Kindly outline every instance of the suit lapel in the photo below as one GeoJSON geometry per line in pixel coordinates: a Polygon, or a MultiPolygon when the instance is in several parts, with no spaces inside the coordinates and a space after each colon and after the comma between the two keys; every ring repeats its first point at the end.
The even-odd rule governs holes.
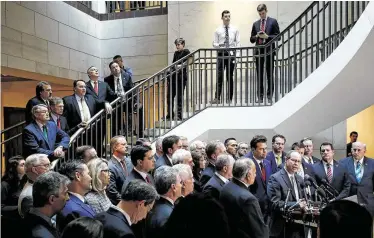
{"type": "Polygon", "coordinates": [[[318,169],[319,169],[322,176],[322,179],[326,179],[327,181],[327,176],[325,171],[324,166],[322,161],[318,162],[318,169]]]}
{"type": "MultiPolygon", "coordinates": [[[[265,181],[262,180],[262,176],[261,169],[259,165],[255,159],[254,158],[253,156],[252,158],[251,158],[254,163],[256,167],[256,177],[260,179],[259,180],[263,183],[262,184],[265,188],[265,181]]],[[[266,172],[266,169],[265,170],[266,172]]]]}
{"type": "Polygon", "coordinates": [[[77,112],[80,118],[82,118],[82,117],[78,104],[75,94],[72,96],[72,102],[75,108],[75,109],[77,112]]]}
{"type": "Polygon", "coordinates": [[[349,157],[347,165],[349,173],[354,177],[356,182],[357,182],[355,174],[354,161],[353,157],[349,157]]]}
{"type": "Polygon", "coordinates": [[[214,176],[218,183],[222,186],[226,185],[225,184],[225,182],[220,179],[215,173],[214,176]]]}
{"type": "Polygon", "coordinates": [[[291,189],[291,193],[294,198],[294,200],[296,200],[296,196],[293,186],[292,187],[291,182],[286,171],[284,170],[286,169],[282,169],[281,171],[282,177],[285,182],[287,186],[287,187],[291,189]]]}
{"type": "MultiPolygon", "coordinates": [[[[35,129],[44,140],[45,141],[47,146],[50,147],[48,140],[46,139],[43,132],[36,122],[33,123],[33,124],[35,128],[35,129]]],[[[48,128],[47,129],[48,131],[48,128]]]]}
{"type": "Polygon", "coordinates": [[[52,124],[51,124],[47,122],[46,127],[47,125],[47,128],[48,142],[50,149],[54,149],[54,146],[52,142],[52,138],[56,136],[54,134],[53,136],[52,129],[52,124]]]}
{"type": "Polygon", "coordinates": [[[84,97],[86,101],[87,106],[89,110],[91,116],[92,118],[95,114],[95,112],[93,110],[93,106],[92,102],[88,96],[86,94],[84,97]]]}
{"type": "Polygon", "coordinates": [[[331,183],[331,184],[334,183],[335,179],[336,181],[336,177],[340,176],[339,170],[340,172],[340,170],[338,162],[334,160],[333,164],[334,162],[333,169],[334,167],[333,172],[333,177],[331,183]]]}
{"type": "Polygon", "coordinates": [[[363,169],[364,167],[363,175],[361,179],[361,182],[366,175],[367,175],[369,168],[367,161],[369,159],[366,157],[364,157],[363,162],[363,169]]]}
{"type": "Polygon", "coordinates": [[[89,205],[86,204],[82,202],[79,198],[72,194],[69,194],[70,198],[75,203],[87,212],[93,216],[95,216],[95,214],[89,205]]]}

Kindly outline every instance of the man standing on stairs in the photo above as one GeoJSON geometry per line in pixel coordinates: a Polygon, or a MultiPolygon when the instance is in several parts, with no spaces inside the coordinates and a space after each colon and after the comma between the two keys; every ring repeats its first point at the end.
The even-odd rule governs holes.
{"type": "Polygon", "coordinates": [[[224,10],[221,14],[221,18],[224,24],[217,28],[214,35],[213,47],[219,49],[217,55],[217,83],[215,99],[210,102],[214,104],[219,104],[221,101],[221,96],[223,89],[222,85],[223,83],[223,73],[226,68],[226,76],[228,87],[226,90],[228,94],[227,98],[225,98],[228,102],[232,100],[233,96],[233,91],[234,87],[233,76],[236,62],[235,54],[240,53],[233,50],[229,50],[229,48],[233,48],[240,47],[240,37],[239,30],[235,27],[230,24],[231,16],[230,11],[224,10]]]}
{"type": "MultiPolygon", "coordinates": [[[[267,99],[271,102],[274,92],[274,57],[276,53],[276,48],[275,43],[273,43],[265,48],[259,48],[254,52],[255,56],[256,69],[257,77],[257,90],[258,102],[262,103],[264,100],[264,64],[266,68],[267,82],[266,87],[267,89],[267,99]]],[[[267,16],[267,6],[264,4],[259,4],[257,9],[260,19],[253,23],[250,40],[251,43],[255,43],[256,46],[261,46],[265,45],[278,35],[280,32],[278,23],[276,19],[267,16]]]]}
{"type": "MultiPolygon", "coordinates": [[[[104,80],[116,94],[117,96],[121,97],[125,97],[126,92],[132,89],[133,83],[131,76],[126,71],[121,69],[118,63],[113,61],[108,65],[111,71],[111,75],[105,78],[104,80]]],[[[124,128],[125,131],[121,133],[125,135],[127,131],[132,135],[133,118],[133,114],[137,114],[137,121],[138,135],[140,138],[143,137],[143,106],[141,105],[139,95],[134,92],[134,95],[128,95],[123,105],[123,112],[128,114],[126,116],[127,122],[124,128]]],[[[118,128],[122,128],[124,122],[123,117],[120,112],[121,112],[121,108],[118,108],[118,111],[116,112],[118,124],[118,128]]],[[[112,125],[113,128],[116,125],[112,125]]]]}
{"type": "Polygon", "coordinates": [[[37,84],[36,89],[36,96],[30,99],[27,103],[25,111],[25,116],[26,124],[28,124],[33,120],[31,111],[34,106],[40,104],[45,104],[49,109],[49,101],[48,101],[52,96],[52,91],[51,86],[48,82],[42,81],[37,84]]]}

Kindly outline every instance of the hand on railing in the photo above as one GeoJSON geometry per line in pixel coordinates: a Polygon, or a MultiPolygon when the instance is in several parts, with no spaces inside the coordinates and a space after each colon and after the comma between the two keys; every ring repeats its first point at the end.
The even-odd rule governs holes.
{"type": "Polygon", "coordinates": [[[57,147],[54,151],[54,156],[57,157],[64,157],[65,155],[65,151],[64,153],[63,148],[64,147],[61,146],[57,147]]]}
{"type": "Polygon", "coordinates": [[[77,126],[80,128],[86,128],[88,125],[88,123],[84,121],[83,121],[77,126]]]}
{"type": "Polygon", "coordinates": [[[105,109],[107,114],[111,114],[113,109],[112,110],[112,106],[107,102],[105,104],[105,109]]]}

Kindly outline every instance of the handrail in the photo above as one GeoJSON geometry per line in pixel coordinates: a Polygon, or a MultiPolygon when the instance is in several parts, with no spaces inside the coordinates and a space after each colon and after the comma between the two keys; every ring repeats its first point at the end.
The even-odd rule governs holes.
{"type": "Polygon", "coordinates": [[[4,129],[5,130],[1,130],[0,133],[2,134],[12,129],[22,125],[26,123],[26,121],[21,121],[23,122],[20,122],[14,125],[4,129]]]}

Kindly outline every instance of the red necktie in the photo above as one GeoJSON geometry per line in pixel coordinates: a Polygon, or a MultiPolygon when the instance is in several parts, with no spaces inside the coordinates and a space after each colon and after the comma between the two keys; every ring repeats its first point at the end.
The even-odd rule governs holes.
{"type": "Polygon", "coordinates": [[[147,174],[146,179],[146,181],[149,185],[151,182],[149,178],[147,174]]]}
{"type": "Polygon", "coordinates": [[[94,83],[94,90],[97,95],[98,95],[98,83],[96,80],[94,83]]]}
{"type": "MultiPolygon", "coordinates": [[[[262,19],[261,22],[260,31],[265,32],[265,19],[262,19]]],[[[263,44],[263,39],[261,38],[259,38],[259,44],[263,44]]]]}
{"type": "Polygon", "coordinates": [[[120,160],[120,163],[123,169],[126,176],[127,178],[128,174],[128,173],[126,165],[124,160],[120,160]]]}
{"type": "Polygon", "coordinates": [[[266,181],[266,174],[264,166],[262,162],[260,162],[261,172],[261,177],[263,181],[266,181]]]}
{"type": "Polygon", "coordinates": [[[58,116],[57,121],[57,126],[60,130],[61,128],[60,118],[58,116]]]}

